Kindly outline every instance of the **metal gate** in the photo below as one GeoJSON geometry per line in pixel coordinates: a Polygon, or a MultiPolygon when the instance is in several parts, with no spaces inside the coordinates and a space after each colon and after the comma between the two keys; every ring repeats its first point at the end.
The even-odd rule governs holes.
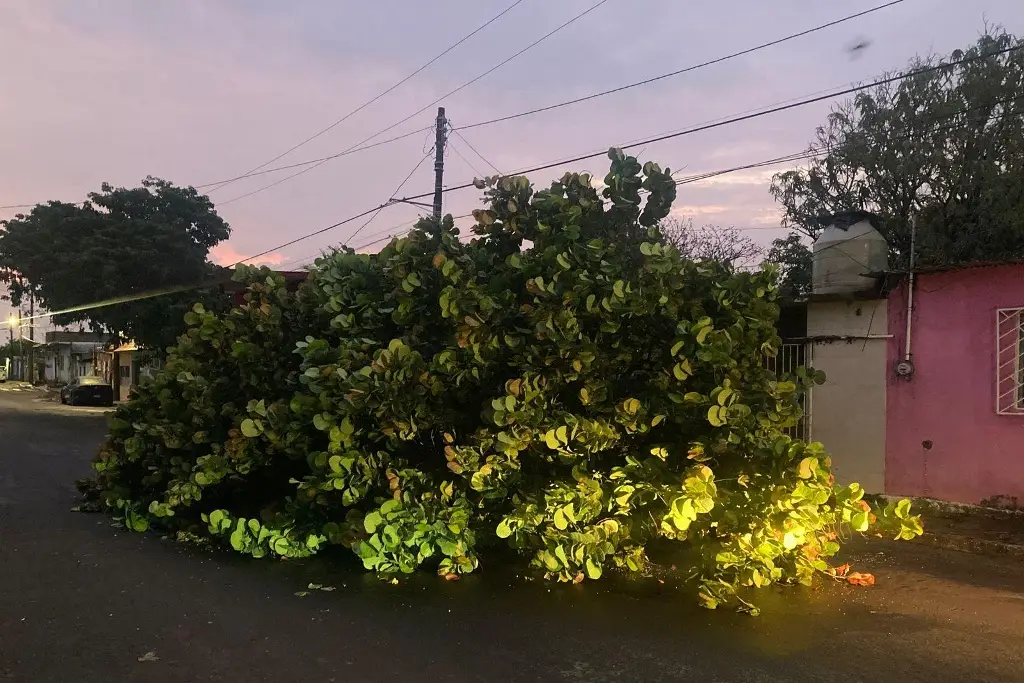
{"type": "MultiPolygon", "coordinates": [[[[765,366],[778,376],[795,372],[798,367],[802,366],[806,367],[811,365],[812,345],[800,343],[783,343],[775,357],[765,357],[765,366]]],[[[794,426],[783,430],[792,438],[807,441],[811,440],[811,397],[812,393],[809,388],[801,397],[800,401],[803,414],[799,422],[794,426]]]]}

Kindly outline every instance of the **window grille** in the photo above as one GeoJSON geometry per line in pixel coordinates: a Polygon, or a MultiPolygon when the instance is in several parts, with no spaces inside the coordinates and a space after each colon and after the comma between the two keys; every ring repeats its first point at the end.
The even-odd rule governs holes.
{"type": "Polygon", "coordinates": [[[1024,308],[997,309],[996,346],[996,412],[1000,415],[1024,415],[1024,308]]]}
{"type": "MultiPolygon", "coordinates": [[[[774,357],[765,356],[765,367],[779,376],[795,373],[798,366],[810,366],[810,345],[801,343],[783,343],[774,357]]],[[[811,391],[807,390],[800,398],[803,415],[797,424],[783,431],[792,438],[807,441],[811,440],[811,391]]]]}

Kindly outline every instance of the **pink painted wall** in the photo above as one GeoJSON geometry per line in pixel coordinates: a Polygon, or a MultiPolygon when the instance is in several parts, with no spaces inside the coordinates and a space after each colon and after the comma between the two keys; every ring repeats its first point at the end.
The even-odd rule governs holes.
{"type": "Polygon", "coordinates": [[[997,495],[1014,496],[1024,506],[1024,416],[997,416],[995,408],[995,343],[996,309],[1024,307],[1024,264],[974,268],[918,275],[915,289],[911,351],[915,372],[911,380],[898,379],[892,370],[904,351],[907,284],[905,280],[890,296],[888,310],[889,343],[886,424],[886,494],[915,495],[971,504],[997,495]]]}

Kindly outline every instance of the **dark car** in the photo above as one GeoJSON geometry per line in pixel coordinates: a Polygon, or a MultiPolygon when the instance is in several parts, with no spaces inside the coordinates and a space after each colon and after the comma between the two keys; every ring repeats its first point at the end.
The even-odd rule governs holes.
{"type": "Polygon", "coordinates": [[[113,388],[100,377],[84,376],[73,380],[62,388],[60,392],[61,403],[74,406],[91,405],[110,406],[114,404],[113,388]]]}

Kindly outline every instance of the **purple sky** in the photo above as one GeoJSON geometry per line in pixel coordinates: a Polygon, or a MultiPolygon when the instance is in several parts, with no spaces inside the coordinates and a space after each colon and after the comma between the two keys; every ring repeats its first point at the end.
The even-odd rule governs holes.
{"type": "MultiPolygon", "coordinates": [[[[0,205],[80,199],[104,181],[133,187],[149,173],[179,184],[201,184],[241,174],[319,130],[390,85],[507,6],[513,0],[377,0],[372,3],[178,0],[172,3],[58,0],[0,5],[0,205]]],[[[647,86],[556,111],[465,132],[470,142],[503,172],[525,168],[837,88],[903,67],[913,55],[968,46],[988,21],[1024,34],[1024,3],[1017,0],[907,0],[903,4],[789,43],[647,86]],[[845,48],[866,38],[872,44],[854,59],[845,48]]],[[[881,4],[881,0],[839,2],[735,0],[722,2],[663,0],[610,0],[604,6],[443,103],[455,125],[487,119],[606,89],[730,53],[881,4]]],[[[215,255],[224,262],[261,251],[384,202],[429,146],[425,134],[334,161],[272,189],[220,207],[235,234],[215,255]]],[[[335,153],[397,121],[511,55],[596,0],[526,0],[502,18],[384,99],[277,163],[288,163],[335,153]]],[[[830,107],[823,103],[646,147],[640,156],[689,174],[764,160],[802,150],[830,107]]],[[[680,187],[675,212],[694,221],[736,225],[763,243],[778,235],[779,212],[768,193],[771,168],[680,187]]],[[[360,221],[280,251],[269,260],[288,268],[349,236],[360,221]]],[[[359,235],[356,245],[410,223],[418,209],[401,205],[384,211],[359,235]]],[[[240,181],[210,195],[217,204],[259,187],[285,173],[240,181]]],[[[445,211],[463,215],[478,204],[479,192],[469,190],[446,195],[445,211]]],[[[471,180],[476,172],[450,152],[445,176],[452,185],[471,180]]],[[[403,193],[416,194],[432,189],[432,165],[424,162],[403,193]]],[[[432,125],[432,109],[383,137],[432,125]]],[[[487,166],[456,137],[453,146],[484,172],[487,166]]],[[[604,176],[607,162],[600,159],[572,167],[604,176]]],[[[557,169],[532,176],[539,186],[568,169],[557,169]]]]}

